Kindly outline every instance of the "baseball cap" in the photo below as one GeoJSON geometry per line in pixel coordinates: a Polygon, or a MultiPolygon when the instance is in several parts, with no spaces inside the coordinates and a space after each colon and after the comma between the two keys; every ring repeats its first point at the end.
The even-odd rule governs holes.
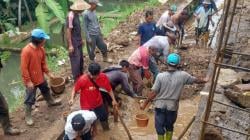
{"type": "Polygon", "coordinates": [[[50,36],[47,35],[44,31],[44,30],[36,28],[37,29],[33,29],[31,33],[31,36],[36,38],[45,39],[50,39],[50,36]]]}
{"type": "Polygon", "coordinates": [[[81,114],[77,114],[72,118],[71,125],[72,123],[72,128],[76,131],[81,131],[84,127],[86,123],[85,120],[81,114]]]}
{"type": "Polygon", "coordinates": [[[97,5],[98,6],[103,6],[102,3],[101,4],[99,0],[89,0],[89,3],[93,3],[97,5]]]}

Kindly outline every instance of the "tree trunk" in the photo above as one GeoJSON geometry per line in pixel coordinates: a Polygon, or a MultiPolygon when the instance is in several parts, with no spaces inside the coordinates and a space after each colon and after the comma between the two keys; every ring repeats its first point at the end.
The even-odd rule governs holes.
{"type": "Polygon", "coordinates": [[[24,0],[24,5],[25,5],[28,17],[32,25],[34,25],[30,12],[29,8],[27,4],[27,2],[28,1],[24,0]]]}
{"type": "Polygon", "coordinates": [[[18,5],[18,26],[20,31],[21,29],[21,23],[22,25],[21,20],[21,10],[22,0],[19,0],[18,5]]]}

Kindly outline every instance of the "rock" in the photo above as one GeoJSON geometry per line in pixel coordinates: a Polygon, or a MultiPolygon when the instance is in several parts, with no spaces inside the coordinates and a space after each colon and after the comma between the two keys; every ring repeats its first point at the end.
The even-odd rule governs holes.
{"type": "Polygon", "coordinates": [[[229,89],[227,90],[225,90],[225,96],[234,103],[239,106],[245,108],[250,108],[250,92],[243,92],[245,93],[240,92],[236,92],[229,89]]]}
{"type": "Polygon", "coordinates": [[[239,92],[246,91],[250,91],[250,84],[238,84],[233,86],[234,90],[239,92]]]}
{"type": "Polygon", "coordinates": [[[235,83],[239,80],[237,74],[234,70],[228,69],[221,69],[218,81],[218,84],[224,87],[231,85],[235,83]]]}
{"type": "Polygon", "coordinates": [[[120,38],[116,38],[114,41],[114,43],[117,43],[115,44],[120,45],[124,46],[124,47],[129,45],[129,38],[128,38],[125,36],[121,36],[120,38]]]}

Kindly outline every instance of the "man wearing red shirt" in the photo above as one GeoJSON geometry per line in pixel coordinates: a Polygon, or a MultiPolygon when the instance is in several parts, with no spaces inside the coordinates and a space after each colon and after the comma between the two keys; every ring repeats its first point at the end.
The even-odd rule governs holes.
{"type": "Polygon", "coordinates": [[[72,105],[74,101],[75,94],[80,92],[80,105],[82,110],[90,110],[95,112],[97,116],[98,119],[100,119],[101,124],[104,130],[109,130],[108,121],[108,114],[104,106],[102,96],[100,91],[104,91],[110,95],[112,99],[112,103],[114,107],[117,107],[117,103],[113,93],[112,88],[109,81],[107,76],[103,73],[100,72],[101,68],[101,66],[97,63],[91,63],[88,67],[88,69],[89,73],[82,75],[77,81],[73,90],[72,91],[71,98],[69,103],[72,105]]]}

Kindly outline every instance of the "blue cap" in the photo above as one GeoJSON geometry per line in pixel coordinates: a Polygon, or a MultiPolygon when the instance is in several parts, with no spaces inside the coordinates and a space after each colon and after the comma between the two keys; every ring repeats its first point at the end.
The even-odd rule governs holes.
{"type": "Polygon", "coordinates": [[[180,63],[180,56],[179,55],[175,53],[172,53],[168,55],[167,59],[167,63],[172,66],[176,66],[177,65],[180,63]]]}
{"type": "Polygon", "coordinates": [[[50,37],[43,31],[45,30],[39,29],[34,29],[33,31],[32,29],[31,36],[33,37],[43,39],[50,39],[50,37]]]}
{"type": "Polygon", "coordinates": [[[83,118],[82,114],[78,113],[80,114],[76,114],[72,119],[71,123],[72,127],[75,131],[79,131],[83,130],[84,127],[86,123],[84,118],[83,118]]]}

